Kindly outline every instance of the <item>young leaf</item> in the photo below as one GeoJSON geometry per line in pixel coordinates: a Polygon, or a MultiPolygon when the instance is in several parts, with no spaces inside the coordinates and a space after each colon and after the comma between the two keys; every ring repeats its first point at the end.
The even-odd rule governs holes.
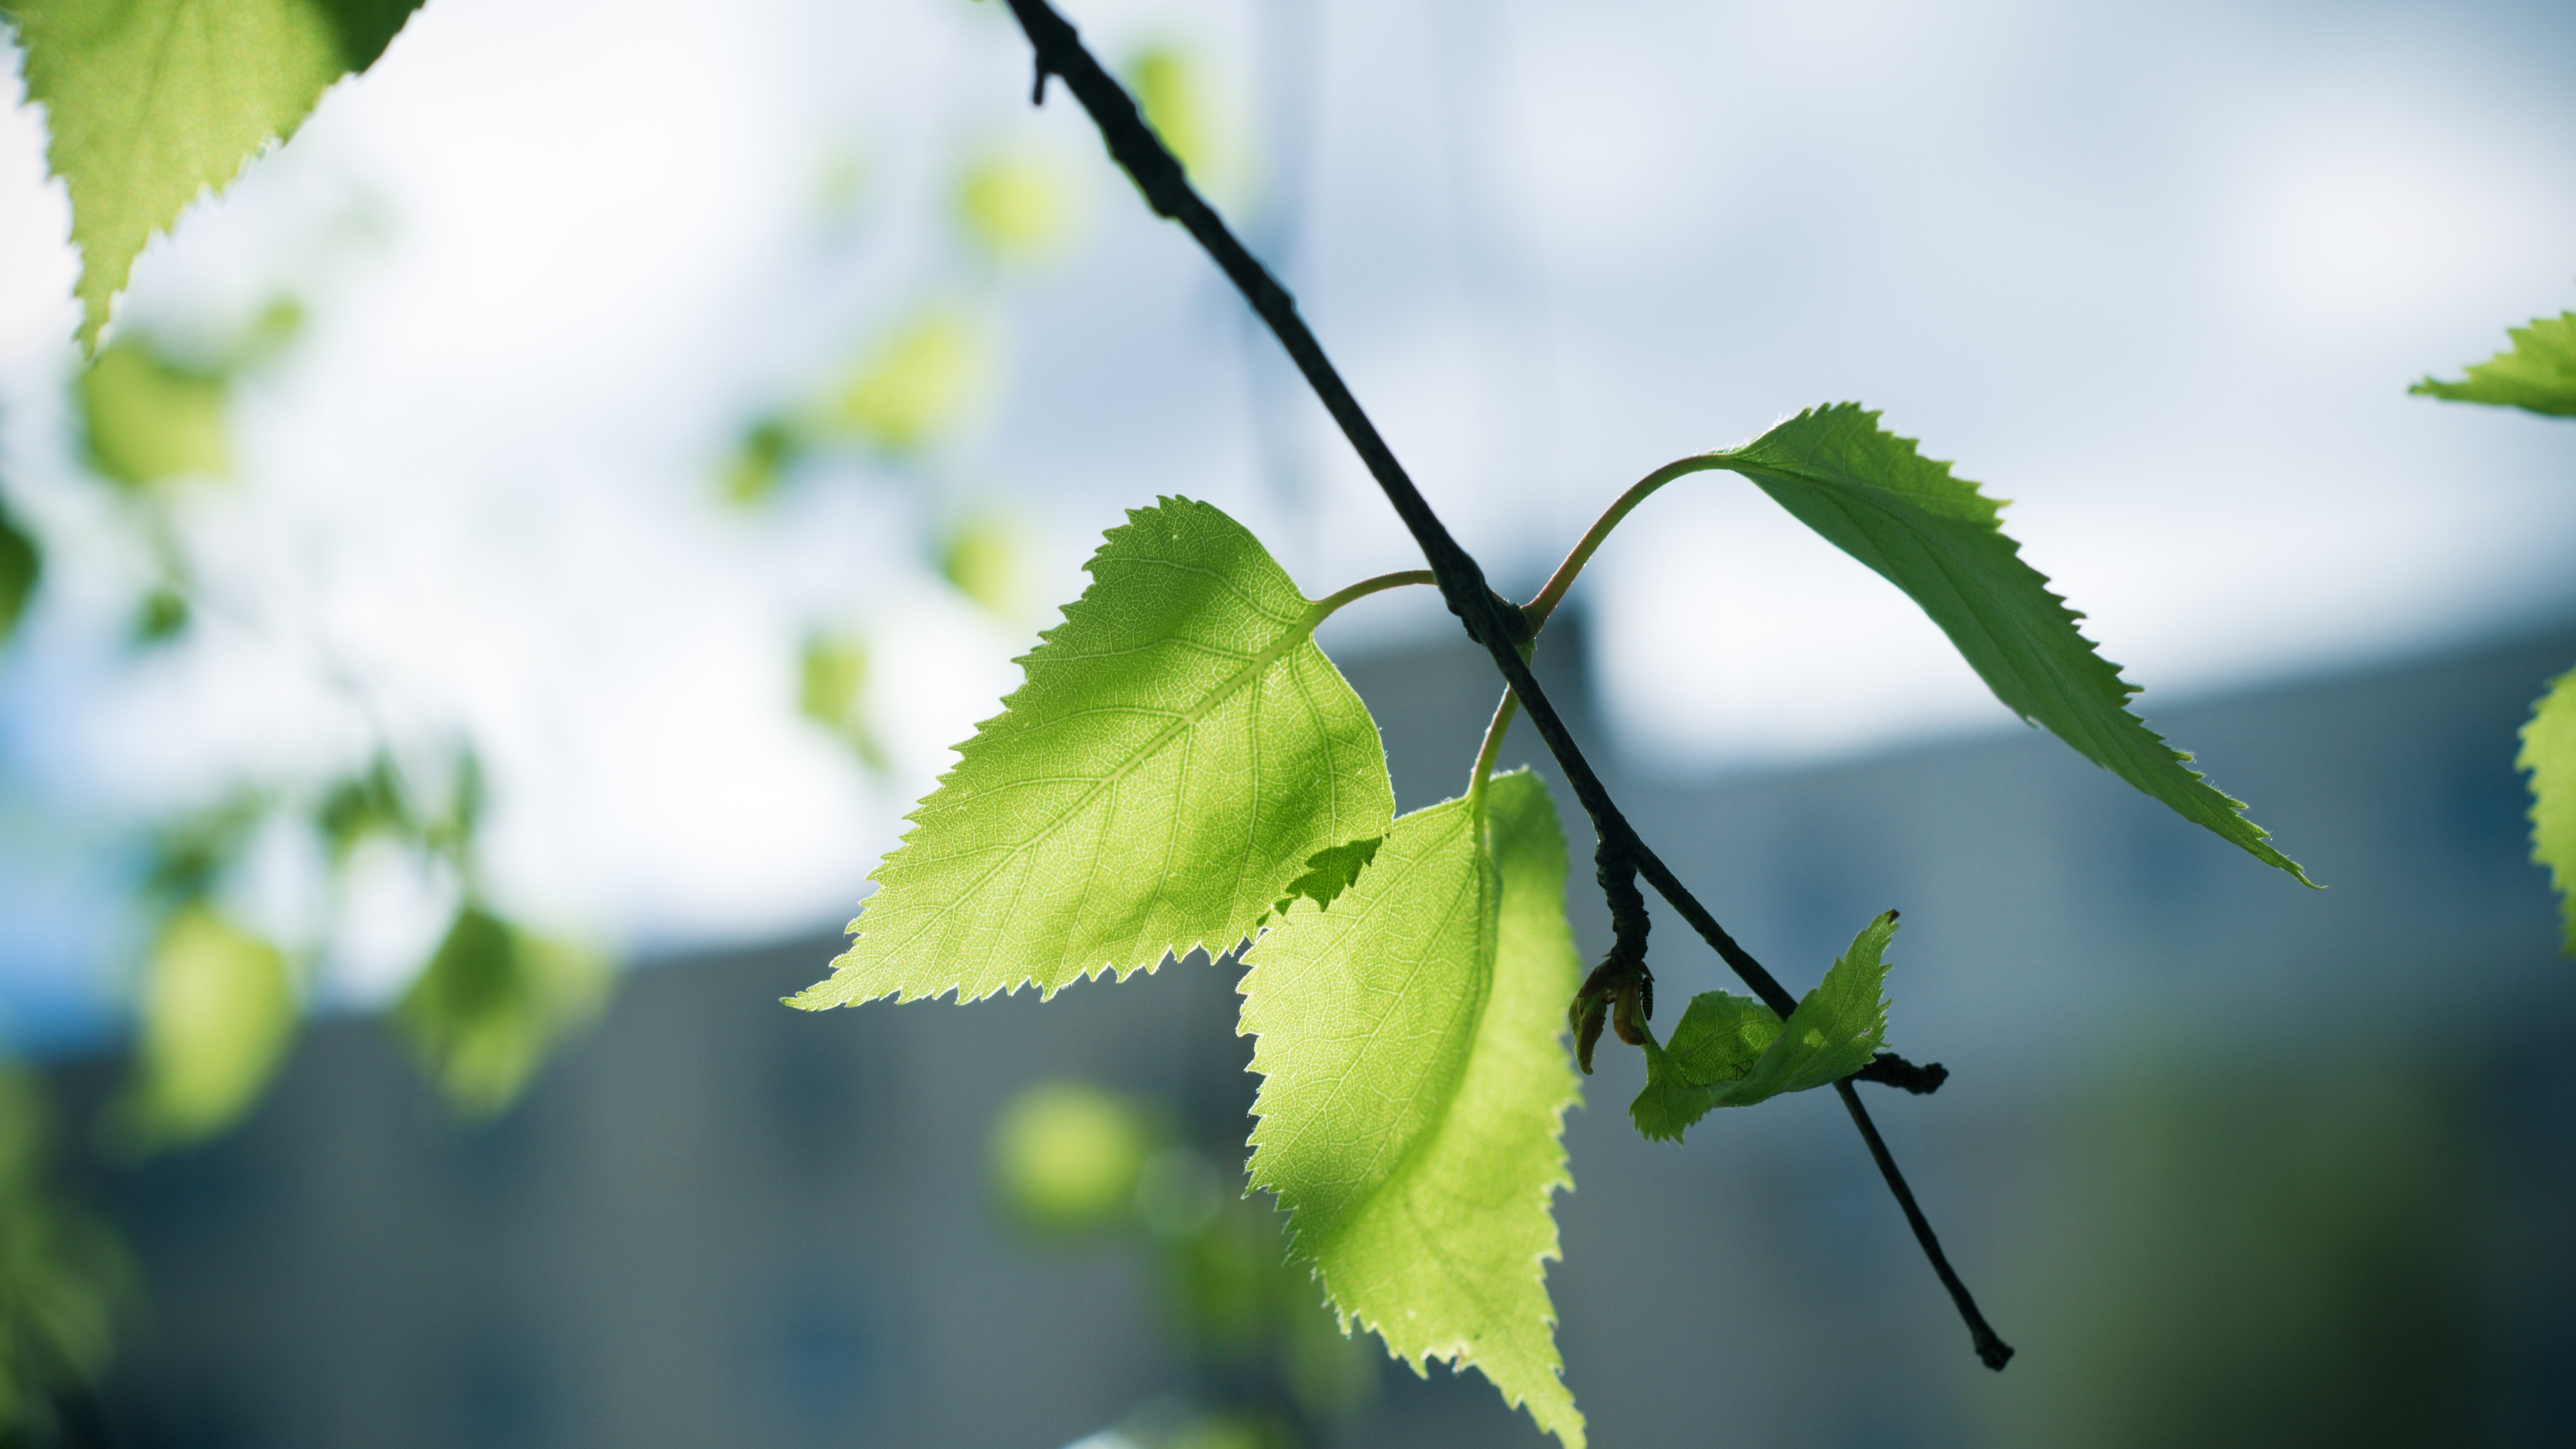
{"type": "Polygon", "coordinates": [[[1289,1212],[1294,1251],[1313,1265],[1337,1314],[1379,1333],[1391,1354],[1421,1370],[1431,1357],[1474,1367],[1570,1449],[1583,1445],[1583,1421],[1562,1381],[1543,1263],[1559,1254],[1550,1195],[1572,1185],[1560,1140],[1563,1114],[1580,1096],[1561,1038],[1565,1005],[1581,974],[1563,910],[1567,853],[1545,787],[1524,771],[1491,780],[1480,821],[1475,800],[1457,799],[1397,820],[1368,868],[1329,910],[1293,905],[1247,955],[1241,1030],[1258,1038],[1252,1070],[1262,1075],[1250,1176],[1289,1212]]]}
{"type": "Polygon", "coordinates": [[[229,1129],[250,1111],[281,1061],[297,1022],[298,1005],[286,958],[275,946],[237,926],[204,904],[190,904],[174,913],[158,935],[146,964],[141,998],[137,1081],[111,1110],[111,1128],[128,1145],[143,1150],[203,1140],[229,1129]]]}
{"type": "Polygon", "coordinates": [[[1784,1028],[1777,1015],[1759,1001],[1720,991],[1695,996],[1666,1046],[1647,1038],[1648,1083],[1629,1109],[1642,1136],[1679,1142],[1685,1129],[1717,1106],[1748,1106],[1776,1095],[1827,1085],[1868,1065],[1885,1038],[1887,1004],[1882,995],[1888,964],[1882,956],[1897,927],[1894,911],[1875,917],[1794,1010],[1784,1028]]]}
{"type": "Polygon", "coordinates": [[[1334,900],[1357,880],[1360,874],[1374,859],[1384,840],[1381,836],[1347,843],[1318,852],[1309,859],[1307,870],[1290,883],[1285,892],[1272,908],[1273,914],[1284,914],[1295,901],[1302,898],[1313,901],[1319,909],[1330,907],[1334,900]]]}
{"type": "Polygon", "coordinates": [[[960,760],[911,817],[917,824],[885,862],[832,977],[790,1000],[812,1010],[894,995],[907,1001],[954,991],[963,1002],[1034,983],[1044,995],[1107,970],[1123,976],[1202,945],[1227,951],[1250,934],[1322,850],[1386,832],[1394,809],[1382,746],[1367,710],[1311,639],[1324,611],[1304,598],[1250,533],[1211,505],[1167,498],[1110,532],[1088,566],[1094,581],[1022,664],[1027,680],[961,749],[960,760]]]}
{"type": "Polygon", "coordinates": [[[2576,956],[2576,670],[2557,678],[2521,731],[2522,746],[2516,766],[2532,774],[2533,861],[2549,869],[2563,906],[2563,951],[2576,956]]]}
{"type": "Polygon", "coordinates": [[[2446,382],[2427,377],[2410,387],[2410,393],[2450,400],[2515,407],[2550,416],[2576,416],[2576,313],[2563,313],[2558,318],[2537,318],[2524,327],[2508,329],[2513,346],[2484,363],[2468,366],[2464,381],[2446,382]]]}
{"type": "Polygon", "coordinates": [[[2310,885],[2302,869],[2267,842],[2267,833],[2242,815],[2242,803],[2219,792],[2126,707],[2135,690],[2076,628],[2078,618],[1998,527],[2001,504],[1951,473],[1949,464],[1921,457],[1914,442],[1879,428],[1876,414],[1849,403],[1804,411],[1741,448],[1713,456],[1713,464],[1743,474],[1801,521],[1910,595],[1940,627],[2002,702],[2023,718],[2044,725],[2076,750],[2191,820],[2310,885]]]}
{"type": "Polygon", "coordinates": [[[5,8],[24,48],[27,98],[48,108],[50,170],[65,180],[73,208],[73,240],[82,253],[83,344],[93,348],[137,254],[206,188],[224,186],[269,139],[290,135],[332,83],[375,62],[421,0],[9,0],[5,8]]]}
{"type": "Polygon", "coordinates": [[[468,1116],[488,1116],[508,1106],[526,1088],[550,1051],[597,1013],[607,992],[605,963],[586,951],[521,932],[472,902],[462,908],[434,956],[395,1008],[396,1021],[457,1111],[468,1116]]]}

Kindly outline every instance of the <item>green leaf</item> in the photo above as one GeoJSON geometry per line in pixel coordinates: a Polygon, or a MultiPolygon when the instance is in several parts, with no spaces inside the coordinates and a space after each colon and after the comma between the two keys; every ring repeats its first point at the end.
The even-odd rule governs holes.
{"type": "Polygon", "coordinates": [[[1565,1005],[1582,974],[1565,918],[1566,844],[1543,785],[1524,771],[1491,780],[1481,821],[1474,798],[1454,800],[1397,820],[1368,868],[1329,910],[1293,905],[1247,955],[1240,1029],[1258,1038],[1252,1069],[1261,1075],[1250,1178],[1290,1213],[1294,1252],[1313,1264],[1336,1313],[1380,1334],[1390,1353],[1421,1371],[1432,1357],[1477,1369],[1570,1449],[1583,1445],[1583,1421],[1562,1381],[1543,1261],[1560,1256],[1550,1197],[1572,1184],[1561,1143],[1562,1114],[1579,1100],[1579,1084],[1562,1043],[1565,1005]]]}
{"type": "Polygon", "coordinates": [[[2556,679],[2520,732],[2522,743],[2516,766],[2532,775],[2533,861],[2549,869],[2563,907],[2563,951],[2576,956],[2576,670],[2556,679]]]}
{"type": "Polygon", "coordinates": [[[1796,1007],[1784,1029],[1777,1015],[1759,1001],[1720,991],[1700,994],[1690,1003],[1669,1044],[1657,1045],[1649,1031],[1645,1047],[1649,1080],[1629,1111],[1642,1136],[1679,1142],[1686,1128],[1717,1106],[1748,1106],[1777,1095],[1825,1086],[1867,1066],[1885,1039],[1887,1004],[1882,995],[1888,964],[1882,955],[1897,926],[1892,910],[1874,919],[1796,1007]]]}
{"type": "Polygon", "coordinates": [[[2446,382],[2427,377],[2410,387],[2410,393],[2457,401],[2516,407],[2549,416],[2576,416],[2576,313],[2563,313],[2557,318],[2538,317],[2524,327],[2508,329],[2513,346],[2486,362],[2468,367],[2464,381],[2446,382]]]}
{"type": "Polygon", "coordinates": [[[951,308],[931,308],[912,318],[867,354],[827,402],[818,419],[822,427],[897,458],[920,454],[955,430],[992,368],[986,343],[966,314],[951,308]]]}
{"type": "Polygon", "coordinates": [[[226,413],[228,386],[225,376],[179,366],[137,341],[121,340],[103,350],[79,378],[76,384],[90,463],[103,477],[135,488],[186,476],[224,476],[232,469],[226,413]]]}
{"type": "Polygon", "coordinates": [[[1998,526],[2001,504],[1951,473],[1949,464],[1921,457],[1914,442],[1879,428],[1876,415],[1851,403],[1804,411],[1741,448],[1710,455],[1709,465],[1739,472],[1812,529],[1907,593],[1938,625],[2000,700],[2022,718],[2045,726],[2082,754],[2182,815],[2312,886],[2300,867],[2267,843],[2267,833],[2242,815],[2242,804],[2218,791],[2126,707],[2135,690],[2075,627],[2082,616],[2068,608],[1998,526]]]}
{"type": "Polygon", "coordinates": [[[606,997],[607,975],[604,963],[591,952],[524,933],[470,901],[460,912],[434,956],[396,1007],[396,1021],[453,1105],[466,1116],[489,1116],[508,1106],[525,1089],[551,1050],[595,1015],[606,997]]]}
{"type": "Polygon", "coordinates": [[[42,555],[34,539],[21,529],[5,508],[0,508],[0,643],[4,643],[14,631],[42,573],[42,555]]]}
{"type": "Polygon", "coordinates": [[[1050,1235],[1074,1235],[1113,1226],[1135,1211],[1139,1179],[1156,1145],[1154,1127],[1138,1103],[1081,1080],[1059,1080],[1037,1084],[1015,1097],[996,1123],[992,1145],[992,1175],[1004,1201],[1024,1225],[1050,1235]]]}
{"type": "Polygon", "coordinates": [[[48,108],[50,170],[66,181],[73,209],[73,239],[84,257],[78,292],[85,307],[80,339],[93,348],[137,254],[206,188],[224,186],[270,139],[291,135],[330,85],[377,60],[420,0],[8,0],[6,11],[24,48],[28,98],[48,108]]]}
{"type": "Polygon", "coordinates": [[[916,827],[886,860],[832,977],[790,1000],[811,1010],[895,995],[906,1001],[953,992],[964,1002],[1034,983],[1044,995],[1109,970],[1122,977],[1202,946],[1223,953],[1250,934],[1321,850],[1385,832],[1392,817],[1392,791],[1374,721],[1311,638],[1324,609],[1306,600],[1253,536],[1215,507],[1169,498],[1110,532],[1088,566],[1094,582],[1022,664],[1027,680],[961,749],[961,759],[911,817],[916,827]]]}
{"type": "Polygon", "coordinates": [[[110,1111],[113,1134],[139,1151],[205,1140],[234,1126],[255,1105],[283,1058],[297,1023],[298,1004],[286,957],[276,947],[227,920],[210,907],[196,903],[175,911],[159,933],[146,964],[141,993],[137,1080],[110,1111]]]}
{"type": "Polygon", "coordinates": [[[131,1257],[107,1225],[65,1198],[53,1167],[51,1113],[41,1078],[0,1057],[0,1443],[58,1443],[59,1422],[45,1412],[45,1400],[98,1382],[110,1360],[117,1310],[130,1298],[136,1275],[131,1257]]]}

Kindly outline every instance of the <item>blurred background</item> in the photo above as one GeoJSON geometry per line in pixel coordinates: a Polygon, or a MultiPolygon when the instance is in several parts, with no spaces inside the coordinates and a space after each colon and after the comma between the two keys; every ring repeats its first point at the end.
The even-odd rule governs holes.
{"type": "MultiPolygon", "coordinates": [[[[995,4],[431,0],[374,68],[143,256],[97,363],[76,354],[68,207],[21,87],[0,119],[0,448],[1,584],[30,579],[0,662],[0,1431],[37,1443],[1271,1445],[1534,1442],[1477,1377],[1418,1380],[1337,1333],[1238,1177],[1251,1085],[1224,961],[1034,1000],[796,1015],[774,1000],[820,975],[875,863],[1125,508],[1181,492],[1246,520],[1311,594],[1417,561],[1401,525],[1213,268],[1142,208],[1063,95],[1030,109],[1026,46],[995,4]]],[[[1697,480],[1662,496],[1598,558],[1539,658],[1649,838],[1783,978],[1804,986],[1870,913],[1900,907],[1893,1045],[1958,1073],[1936,1097],[1883,1099],[1886,1131],[2017,1362],[1986,1374],[1832,1104],[1810,1093],[1656,1146],[1627,1128],[1635,1057],[1612,1052],[1576,1117],[1556,1296],[1570,1381],[1602,1444],[2548,1443],[2576,1408],[2576,1081],[2559,1046],[2574,999],[2544,875],[2528,864],[2513,732],[2546,679],[2576,663],[2576,436],[2562,423],[2405,396],[2576,300],[2576,13],[2548,4],[1593,4],[1122,0],[1068,10],[1306,313],[1436,507],[1507,591],[1524,595],[1628,481],[1811,404],[1855,397],[2014,506],[2006,523],[2182,745],[2330,889],[2300,891],[2011,720],[1908,601],[1745,490],[1697,480]]],[[[1455,792],[1497,689],[1433,600],[1403,590],[1337,615],[1324,640],[1378,713],[1406,809],[1455,792]]],[[[1726,978],[1672,927],[1655,939],[1668,1003],[1726,978]]]]}

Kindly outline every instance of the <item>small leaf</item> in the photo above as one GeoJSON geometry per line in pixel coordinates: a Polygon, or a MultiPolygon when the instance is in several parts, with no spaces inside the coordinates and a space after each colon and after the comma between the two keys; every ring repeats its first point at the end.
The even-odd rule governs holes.
{"type": "Polygon", "coordinates": [[[967,168],[957,194],[958,217],[969,237],[999,259],[1015,262],[1037,261],[1060,248],[1070,228],[1072,205],[1069,191],[1059,174],[1040,157],[1032,155],[997,155],[980,158],[967,168]]]}
{"type": "Polygon", "coordinates": [[[0,643],[5,643],[12,635],[41,576],[42,555],[34,539],[21,529],[5,508],[0,508],[0,643]]]}
{"type": "Polygon", "coordinates": [[[137,341],[120,341],[103,350],[77,380],[90,465],[103,477],[135,488],[186,476],[219,477],[230,473],[232,465],[226,414],[228,386],[222,374],[192,370],[171,362],[137,341]]]}
{"type": "Polygon", "coordinates": [[[981,339],[965,316],[949,309],[931,309],[912,319],[865,356],[823,411],[822,424],[890,456],[907,457],[923,452],[955,427],[989,368],[981,339]]]}
{"type": "Polygon", "coordinates": [[[28,99],[47,108],[50,170],[65,179],[73,209],[73,239],[82,254],[83,344],[93,348],[137,254],[207,188],[225,186],[265,143],[294,131],[329,86],[378,59],[420,0],[9,0],[7,11],[24,49],[28,99]]]}
{"type": "Polygon", "coordinates": [[[1127,68],[1127,79],[1143,117],[1169,151],[1201,184],[1215,157],[1214,138],[1195,69],[1188,57],[1174,47],[1157,45],[1141,51],[1127,68]]]}
{"type": "Polygon", "coordinates": [[[2464,381],[2446,382],[2427,377],[2408,389],[2413,394],[2466,402],[2515,407],[2549,416],[2576,416],[2576,313],[2563,313],[2557,318],[2538,317],[2524,327],[2508,329],[2513,346],[2486,362],[2469,366],[2464,381]]]}
{"type": "Polygon", "coordinates": [[[1294,1251],[1313,1265],[1336,1312],[1379,1334],[1391,1354],[1421,1371],[1431,1358],[1477,1369],[1570,1449],[1582,1449],[1583,1421],[1562,1381],[1543,1263],[1560,1255],[1550,1197],[1571,1184],[1561,1140],[1563,1113],[1579,1100],[1579,1085],[1562,1044],[1563,1006],[1582,974],[1565,916],[1566,845],[1543,785],[1522,771],[1491,780],[1482,816],[1473,798],[1450,801],[1397,820],[1368,868],[1328,911],[1293,905],[1247,955],[1240,1030],[1257,1038],[1252,1070],[1261,1074],[1250,1178],[1288,1210],[1294,1251]]]}
{"type": "Polygon", "coordinates": [[[1321,614],[1242,526],[1207,504],[1168,498],[1110,532],[1088,566],[1094,582],[1022,664],[1027,680],[962,748],[959,763],[911,816],[916,826],[886,860],[832,977],[791,1000],[811,1010],[895,995],[906,1001],[953,992],[964,1002],[1034,983],[1044,995],[1108,970],[1120,977],[1201,946],[1221,954],[1246,938],[1321,850],[1387,830],[1393,803],[1382,747],[1366,709],[1311,639],[1321,614]]]}
{"type": "Polygon", "coordinates": [[[179,908],[162,928],[144,968],[136,1082],[110,1112],[114,1134],[131,1146],[145,1150],[200,1141],[231,1128],[255,1105],[281,1061],[296,1027],[298,1008],[286,958],[276,947],[225,919],[210,907],[200,904],[179,908]]]}
{"type": "Polygon", "coordinates": [[[136,1274],[131,1256],[107,1224],[65,1198],[57,1179],[51,1148],[52,1116],[42,1078],[0,1057],[0,1443],[59,1443],[59,1422],[42,1411],[45,1400],[97,1385],[110,1360],[117,1312],[131,1297],[136,1274]]]}
{"type": "Polygon", "coordinates": [[[453,1105],[466,1116],[481,1117],[500,1112],[522,1093],[553,1048],[596,1015],[608,991],[605,965],[596,955],[569,945],[530,936],[470,901],[461,911],[433,957],[396,1007],[396,1021],[453,1105]]]}
{"type": "Polygon", "coordinates": [[[2242,804],[2218,791],[2126,707],[2135,690],[2076,628],[2081,615],[2068,608],[1998,526],[2002,504],[1877,424],[1877,415],[1850,403],[1805,411],[1742,447],[1711,456],[1711,464],[1740,473],[1818,533],[1904,591],[1933,619],[2000,700],[2022,718],[2045,726],[2082,754],[2182,815],[2312,886],[2300,867],[2267,843],[2267,833],[2242,815],[2242,804]]]}
{"type": "Polygon", "coordinates": [[[1380,836],[1331,847],[1309,858],[1306,871],[1290,883],[1284,895],[1273,905],[1273,914],[1283,914],[1298,899],[1312,900],[1319,909],[1329,908],[1335,899],[1355,882],[1364,868],[1375,858],[1384,838],[1380,836]]]}
{"type": "Polygon", "coordinates": [[[1004,1200],[1025,1225],[1050,1235],[1073,1235],[1112,1226],[1134,1213],[1140,1177],[1156,1144],[1153,1126],[1136,1103],[1098,1087],[1078,1081],[1053,1081],[1029,1088],[1009,1103],[995,1127],[992,1146],[993,1176],[1004,1200]]]}
{"type": "Polygon", "coordinates": [[[1882,955],[1897,926],[1894,911],[1875,917],[1793,1011],[1785,1029],[1776,1014],[1759,1001],[1718,990],[1694,997],[1667,1046],[1645,1041],[1649,1080],[1629,1111],[1642,1136],[1679,1142],[1685,1129],[1717,1106],[1748,1106],[1777,1095],[1825,1086],[1867,1066],[1885,1039],[1887,1004],[1881,995],[1888,966],[1882,955]]]}
{"type": "Polygon", "coordinates": [[[2516,767],[2531,773],[2533,861],[2547,868],[2562,901],[2564,952],[2576,956],[2576,670],[2556,679],[2520,732],[2522,741],[2516,767]]]}
{"type": "Polygon", "coordinates": [[[849,633],[819,632],[806,637],[800,663],[800,712],[809,720],[828,729],[848,745],[870,769],[886,770],[888,759],[869,722],[863,701],[871,655],[865,640],[849,633]]]}

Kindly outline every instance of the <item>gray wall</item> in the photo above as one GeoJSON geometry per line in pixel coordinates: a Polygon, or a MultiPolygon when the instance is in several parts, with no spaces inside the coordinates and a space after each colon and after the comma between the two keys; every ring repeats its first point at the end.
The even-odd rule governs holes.
{"type": "MultiPolygon", "coordinates": [[[[1962,1271],[2021,1356],[2003,1376],[1985,1373],[1828,1093],[1711,1119],[1681,1148],[1638,1140],[1623,1113],[1641,1078],[1634,1053],[1610,1046],[1568,1133],[1579,1190],[1560,1201],[1567,1259],[1551,1272],[1570,1379],[1602,1445],[2549,1443],[2570,1420],[2576,1250],[2576,1081],[2559,1050],[2576,998],[2540,874],[2525,861],[2513,730],[2545,676],[2576,659],[2565,635],[2183,707],[2156,719],[2331,889],[2314,893],[2172,818],[2042,735],[2018,731],[1785,775],[1689,784],[1625,771],[1616,782],[1642,830],[1747,944],[1799,989],[1875,910],[1900,906],[1893,1044],[1958,1073],[1938,1096],[1869,1098],[1962,1271]]],[[[480,1129],[452,1123],[374,1022],[332,1021],[310,1032],[273,1101],[235,1138],[95,1179],[143,1253],[156,1305],[105,1400],[117,1443],[181,1446],[963,1445],[1054,1449],[1189,1381],[1139,1252],[1045,1248],[1008,1229],[985,1187],[985,1136],[1002,1102],[1035,1078],[1073,1073],[1173,1102],[1211,1152],[1238,1151],[1250,1092],[1227,971],[1199,962],[1058,997],[800,1015],[774,999],[815,976],[833,944],[820,940],[645,970],[512,1115],[480,1129]]],[[[1348,671],[1382,716],[1403,806],[1453,792],[1496,691],[1462,648],[1360,659],[1348,671]]],[[[1480,1382],[1388,1371],[1349,1444],[1536,1443],[1480,1382]]],[[[1729,983],[1667,913],[1653,938],[1667,1028],[1689,993],[1729,983]]],[[[1541,661],[1584,732],[1581,649],[1552,640],[1541,661]]],[[[1589,950],[1603,944],[1599,905],[1578,890],[1573,911],[1589,950]]],[[[112,1063],[70,1073],[93,1096],[112,1063]]]]}

